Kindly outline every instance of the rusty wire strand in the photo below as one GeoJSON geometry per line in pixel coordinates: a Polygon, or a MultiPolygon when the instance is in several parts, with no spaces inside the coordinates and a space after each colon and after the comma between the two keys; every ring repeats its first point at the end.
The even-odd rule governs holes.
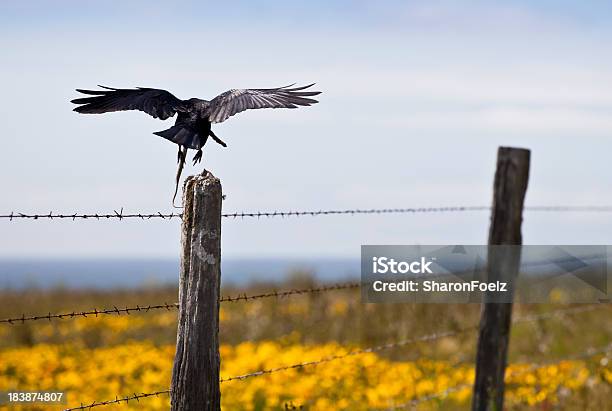
{"type": "Polygon", "coordinates": [[[115,210],[111,213],[106,212],[102,213],[68,213],[62,214],[50,212],[48,213],[40,213],[30,214],[18,212],[11,212],[8,214],[0,215],[0,219],[7,219],[11,221],[18,219],[30,219],[34,220],[51,219],[64,219],[79,220],[92,219],[101,220],[116,219],[120,220],[134,218],[138,218],[143,220],[148,219],[165,219],[182,218],[182,213],[164,213],[160,212],[148,213],[126,213],[125,215],[122,207],[119,211],[115,210]]]}
{"type": "Polygon", "coordinates": [[[489,210],[490,206],[447,206],[445,207],[428,207],[406,208],[360,209],[328,210],[295,211],[247,212],[222,214],[222,217],[231,217],[236,218],[253,217],[257,218],[264,217],[318,216],[323,215],[348,215],[371,214],[387,214],[410,213],[428,213],[451,212],[476,211],[489,210]]]}
{"type": "MultiPolygon", "coordinates": [[[[393,208],[365,209],[323,210],[297,211],[277,211],[224,213],[221,217],[232,218],[291,217],[308,216],[337,215],[382,214],[415,213],[435,213],[450,212],[483,211],[490,210],[491,206],[443,206],[438,207],[393,208]]],[[[19,219],[29,219],[33,220],[54,219],[84,220],[135,219],[147,220],[152,219],[160,219],[169,220],[182,218],[182,213],[166,212],[124,213],[123,208],[119,211],[96,213],[37,213],[31,214],[19,212],[12,212],[0,215],[0,219],[7,219],[11,221],[19,219]]],[[[612,212],[612,206],[562,206],[526,206],[525,211],[570,212],[612,212]]]]}
{"type": "MultiPolygon", "coordinates": [[[[93,316],[106,315],[115,315],[130,314],[134,312],[148,312],[152,310],[164,309],[168,310],[178,308],[178,303],[168,303],[164,302],[163,304],[136,306],[120,308],[116,306],[99,310],[96,308],[86,311],[75,311],[56,314],[32,315],[27,316],[23,314],[19,317],[0,319],[0,324],[17,324],[29,321],[60,319],[75,318],[89,318],[93,316]]],[[[359,288],[362,283],[356,282],[346,283],[300,289],[294,289],[282,291],[272,291],[256,295],[239,294],[232,296],[222,296],[218,302],[230,302],[247,301],[268,298],[282,298],[296,295],[313,294],[338,290],[359,288]]]]}
{"type": "MultiPolygon", "coordinates": [[[[245,212],[223,213],[222,217],[230,218],[261,217],[317,216],[319,215],[366,214],[416,213],[435,212],[474,211],[491,209],[487,206],[451,206],[448,207],[394,208],[370,209],[319,210],[305,211],[281,211],[245,212]]],[[[99,220],[104,219],[117,219],[122,220],[128,218],[146,219],[159,218],[164,219],[181,218],[183,213],[164,213],[160,212],[150,213],[130,213],[124,214],[122,208],[119,212],[115,210],[111,213],[72,213],[60,214],[51,212],[30,214],[18,212],[0,215],[0,219],[31,219],[35,220],[46,219],[95,219],[99,220]]]]}
{"type": "MultiPolygon", "coordinates": [[[[218,381],[222,383],[239,380],[244,380],[248,378],[289,370],[313,366],[358,355],[386,350],[405,346],[421,342],[432,341],[443,338],[454,336],[472,330],[478,329],[478,325],[471,326],[452,331],[444,331],[421,336],[397,342],[384,344],[372,347],[354,350],[341,354],[329,356],[318,360],[310,361],[279,367],[261,370],[254,372],[236,376],[222,378],[218,381]]],[[[171,390],[164,390],[151,393],[135,394],[121,398],[117,397],[113,400],[94,402],[90,404],[82,404],[77,407],[65,409],[64,411],[69,411],[89,409],[100,406],[130,401],[162,394],[169,394],[171,390]]],[[[567,309],[563,309],[537,315],[531,315],[520,317],[512,322],[513,324],[527,322],[537,321],[541,319],[547,319],[559,316],[583,312],[588,311],[583,307],[572,307],[567,309]]],[[[598,354],[592,350],[588,351],[590,356],[598,354]]],[[[604,304],[593,305],[592,309],[599,306],[604,306],[604,304]]],[[[607,346],[608,350],[612,349],[612,344],[607,346]]],[[[442,396],[442,393],[437,396],[442,396]]]]}
{"type": "Polygon", "coordinates": [[[27,316],[24,314],[20,317],[0,319],[0,324],[10,324],[23,323],[27,321],[45,320],[73,318],[81,317],[85,318],[89,318],[93,316],[97,317],[100,315],[119,315],[126,314],[128,315],[132,312],[147,312],[152,310],[163,309],[169,310],[178,308],[178,303],[164,303],[162,304],[137,306],[121,308],[116,307],[99,310],[95,308],[87,311],[75,311],[56,314],[52,314],[27,316]]]}
{"type": "Polygon", "coordinates": [[[250,295],[242,294],[244,295],[228,296],[224,296],[219,299],[220,302],[231,302],[251,300],[274,297],[281,298],[296,295],[325,292],[338,290],[359,288],[361,285],[365,285],[367,283],[351,282],[349,283],[345,283],[301,289],[294,289],[283,291],[273,291],[260,294],[250,295]]]}
{"type": "Polygon", "coordinates": [[[150,393],[141,393],[139,394],[135,393],[129,396],[121,397],[116,396],[115,400],[99,401],[95,401],[89,404],[85,404],[81,403],[80,406],[64,409],[63,411],[83,410],[90,409],[96,407],[115,404],[119,404],[123,402],[128,403],[131,401],[139,401],[139,399],[144,398],[155,396],[164,395],[162,394],[169,395],[171,390],[167,389],[167,390],[158,391],[150,393]]]}

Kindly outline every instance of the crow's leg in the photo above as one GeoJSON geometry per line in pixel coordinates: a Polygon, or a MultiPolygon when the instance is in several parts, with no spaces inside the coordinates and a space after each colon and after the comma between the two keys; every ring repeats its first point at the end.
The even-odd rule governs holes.
{"type": "Polygon", "coordinates": [[[209,133],[213,140],[224,147],[227,147],[227,144],[221,140],[221,139],[216,136],[212,130],[210,130],[209,133]]]}
{"type": "Polygon", "coordinates": [[[193,163],[194,167],[197,163],[201,162],[202,158],[202,153],[203,155],[202,149],[199,149],[193,158],[193,163]]]}
{"type": "Polygon", "coordinates": [[[182,151],[181,147],[182,149],[181,145],[178,145],[178,151],[177,160],[177,164],[180,163],[183,155],[182,151]]]}

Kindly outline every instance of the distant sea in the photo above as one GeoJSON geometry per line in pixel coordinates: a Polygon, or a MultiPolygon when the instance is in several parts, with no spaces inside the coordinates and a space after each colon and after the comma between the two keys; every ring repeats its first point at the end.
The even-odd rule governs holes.
{"type": "MultiPolygon", "coordinates": [[[[0,290],[34,288],[45,289],[58,287],[79,289],[88,288],[100,289],[119,288],[134,288],[146,285],[173,285],[178,284],[179,261],[171,259],[0,259],[0,290]]],[[[340,281],[359,278],[360,268],[359,259],[305,259],[280,258],[276,259],[222,259],[222,284],[244,285],[256,282],[282,281],[299,272],[307,272],[319,281],[340,281]]]]}

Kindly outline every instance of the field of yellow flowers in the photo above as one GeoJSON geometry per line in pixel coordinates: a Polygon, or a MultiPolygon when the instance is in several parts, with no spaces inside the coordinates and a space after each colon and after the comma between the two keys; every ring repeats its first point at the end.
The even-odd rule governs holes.
{"type": "MultiPolygon", "coordinates": [[[[0,331],[0,390],[61,390],[67,393],[67,406],[74,406],[136,393],[168,390],[174,350],[176,312],[164,310],[145,314],[113,315],[1,326],[0,331]]],[[[353,355],[319,364],[221,384],[223,410],[385,410],[401,405],[427,410],[443,409],[452,410],[468,409],[474,375],[473,366],[475,333],[466,334],[379,352],[353,355]]],[[[281,300],[272,299],[221,305],[222,378],[345,354],[351,350],[475,323],[478,319],[478,306],[362,305],[357,291],[340,291],[317,296],[304,296],[281,300]]],[[[589,347],[602,346],[611,342],[610,308],[603,307],[574,316],[517,325],[513,328],[510,362],[506,377],[508,410],[557,410],[612,409],[612,369],[607,356],[600,354],[578,359],[562,360],[589,347]]],[[[45,306],[61,313],[62,308],[82,308],[173,301],[175,289],[126,293],[94,293],[54,291],[55,295],[32,292],[4,294],[0,313],[4,317],[45,306]]],[[[167,410],[170,403],[166,394],[103,408],[122,409],[167,410]]],[[[560,307],[517,307],[517,315],[552,310],[560,307]]],[[[61,409],[61,406],[12,406],[11,410],[61,409]]]]}

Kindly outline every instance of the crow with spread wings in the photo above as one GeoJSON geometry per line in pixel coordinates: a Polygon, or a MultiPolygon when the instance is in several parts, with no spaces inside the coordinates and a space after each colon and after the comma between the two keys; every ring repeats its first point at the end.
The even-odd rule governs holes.
{"type": "Polygon", "coordinates": [[[317,91],[308,90],[313,84],[301,87],[289,86],[265,89],[233,89],[221,94],[210,101],[195,98],[180,100],[169,92],[164,90],[148,88],[121,89],[99,86],[104,90],[89,90],[77,89],[78,92],[91,96],[72,100],[72,103],[79,105],[74,111],[86,114],[97,114],[116,111],[135,110],[143,111],[155,118],[165,120],[178,113],[175,125],[168,129],[153,133],[179,145],[178,158],[179,165],[176,178],[176,186],[173,199],[173,204],[178,190],[178,186],[188,149],[198,150],[193,159],[194,165],[202,160],[202,149],[209,136],[216,142],[224,147],[228,146],[211,130],[211,124],[223,122],[233,115],[249,109],[272,108],[296,108],[300,106],[309,106],[319,101],[309,98],[321,93],[317,91]]]}

